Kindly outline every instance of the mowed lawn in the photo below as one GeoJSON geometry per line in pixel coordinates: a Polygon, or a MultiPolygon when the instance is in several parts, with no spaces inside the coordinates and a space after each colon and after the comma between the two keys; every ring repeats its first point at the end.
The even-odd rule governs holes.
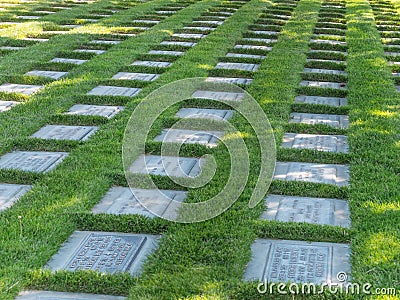
{"type": "MultiPolygon", "coordinates": [[[[256,238],[339,243],[349,244],[351,251],[351,282],[362,284],[370,283],[373,288],[397,288],[397,295],[371,295],[377,299],[400,299],[400,87],[398,74],[400,61],[400,33],[400,0],[374,0],[321,1],[315,0],[264,0],[222,1],[168,0],[134,1],[119,0],[77,1],[0,1],[0,85],[7,83],[44,86],[34,94],[0,92],[0,101],[12,101],[12,108],[0,113],[0,156],[15,151],[46,151],[69,153],[55,169],[45,173],[0,169],[0,183],[31,185],[31,189],[10,207],[0,212],[0,300],[13,299],[23,290],[39,290],[88,293],[121,296],[135,299],[365,299],[367,295],[335,295],[327,291],[319,295],[303,295],[259,294],[256,282],[243,281],[243,275],[251,257],[251,246],[256,238]],[[327,225],[260,220],[260,216],[266,207],[263,201],[252,209],[248,204],[260,172],[260,149],[256,134],[246,119],[237,113],[229,120],[245,143],[249,154],[250,164],[248,181],[237,201],[224,213],[207,221],[185,224],[139,215],[93,214],[92,210],[112,186],[127,187],[122,160],[122,146],[125,128],[134,109],[147,95],[168,83],[191,77],[225,77],[250,79],[249,84],[238,84],[254,97],[267,116],[274,131],[277,161],[348,165],[350,169],[350,186],[311,182],[273,180],[266,194],[345,199],[349,203],[351,224],[350,228],[327,225]],[[91,271],[52,271],[43,268],[75,230],[161,235],[158,247],[147,259],[139,277],[131,276],[127,273],[109,274],[91,271]],[[280,147],[286,132],[309,134],[344,135],[348,137],[349,153],[338,153],[280,147]],[[30,136],[46,125],[96,126],[98,130],[86,140],[47,140],[30,136]],[[321,124],[314,125],[289,122],[291,113],[349,115],[350,128],[337,128],[321,124]],[[66,114],[75,104],[122,107],[114,116],[66,114]],[[136,88],[141,90],[134,97],[86,94],[98,85],[136,88]],[[294,102],[295,96],[306,95],[347,98],[347,105],[335,106],[294,102]],[[112,79],[119,72],[138,72],[160,75],[153,81],[112,79]],[[218,62],[236,62],[261,65],[256,71],[215,69],[218,62]],[[303,80],[344,83],[348,89],[326,89],[299,85],[303,80]],[[339,31],[344,36],[330,38],[345,44],[313,45],[314,34],[337,35],[339,31]],[[33,70],[68,72],[60,79],[25,74],[33,70]],[[346,75],[305,73],[303,68],[346,70],[346,75]],[[270,42],[257,41],[256,30],[273,31],[270,42]],[[169,66],[132,65],[135,61],[167,62],[169,66]],[[152,51],[179,51],[179,55],[148,53],[152,51]],[[318,31],[324,21],[334,24],[328,29],[318,31]],[[162,41],[187,42],[193,45],[167,43],[162,41]],[[239,48],[238,43],[261,47],[239,48]],[[327,50],[327,54],[317,54],[313,49],[327,50]],[[53,58],[66,58],[69,62],[59,62],[53,58]],[[201,34],[201,38],[179,34],[201,34]],[[228,57],[227,52],[245,56],[228,57]]],[[[164,176],[152,176],[157,188],[187,191],[187,202],[195,203],[212,198],[222,190],[230,175],[231,155],[223,145],[212,148],[196,144],[184,144],[179,155],[197,158],[210,153],[215,159],[218,168],[213,178],[203,187],[188,189],[164,176]]],[[[146,153],[161,155],[161,142],[155,142],[154,138],[177,121],[176,112],[183,107],[229,109],[228,105],[194,98],[167,109],[155,122],[147,139],[146,153]]]]}

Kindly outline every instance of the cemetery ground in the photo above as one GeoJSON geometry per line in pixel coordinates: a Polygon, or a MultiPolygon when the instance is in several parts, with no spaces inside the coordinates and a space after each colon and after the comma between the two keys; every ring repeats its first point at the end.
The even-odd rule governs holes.
{"type": "MultiPolygon", "coordinates": [[[[79,299],[365,299],[368,295],[347,295],[326,291],[318,295],[284,295],[275,289],[272,295],[256,290],[265,275],[273,282],[337,282],[337,273],[342,271],[350,283],[371,284],[372,299],[398,299],[400,290],[400,178],[399,97],[400,85],[400,0],[277,0],[273,1],[253,0],[175,0],[130,1],[118,0],[79,1],[1,0],[0,10],[0,299],[40,299],[79,299]],[[218,121],[225,117],[238,131],[237,137],[245,141],[250,160],[249,179],[239,199],[224,213],[210,220],[189,224],[171,222],[145,213],[138,207],[100,208],[100,204],[116,195],[123,200],[127,186],[121,156],[125,127],[136,106],[152,91],[174,81],[194,77],[237,84],[253,96],[266,114],[275,133],[277,167],[265,201],[250,209],[248,203],[260,171],[260,148],[251,124],[225,104],[217,103],[209,97],[194,97],[165,111],[154,124],[146,144],[146,154],[159,157],[162,143],[156,138],[190,109],[197,111],[197,119],[215,118],[208,124],[218,127],[218,121]],[[109,266],[92,260],[102,248],[97,242],[107,247],[109,266]],[[382,289],[397,288],[397,295],[385,295],[382,289]],[[302,255],[311,269],[306,270],[299,263],[302,255]],[[277,259],[280,275],[275,274],[273,259],[277,259]],[[121,246],[125,254],[114,251],[121,246]],[[280,205],[290,212],[278,211],[280,205]],[[82,268],[76,267],[77,256],[82,268]],[[278,208],[273,215],[273,202],[278,208]],[[68,293],[51,295],[46,292],[68,293]]],[[[206,201],[220,192],[229,178],[231,159],[225,146],[207,147],[208,140],[190,139],[182,145],[180,156],[190,158],[211,154],[218,166],[215,176],[203,187],[188,189],[169,179],[157,165],[152,177],[158,188],[180,195],[188,203],[206,201]]]]}

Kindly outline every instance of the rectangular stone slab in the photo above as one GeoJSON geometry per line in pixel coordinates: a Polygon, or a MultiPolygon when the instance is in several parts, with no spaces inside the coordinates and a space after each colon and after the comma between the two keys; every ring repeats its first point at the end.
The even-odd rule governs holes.
{"type": "Polygon", "coordinates": [[[143,19],[139,19],[137,20],[133,20],[132,23],[138,23],[153,24],[157,24],[161,22],[158,20],[149,20],[143,19]]]}
{"type": "Polygon", "coordinates": [[[309,52],[310,53],[319,53],[330,54],[328,53],[337,54],[341,54],[346,56],[349,54],[345,51],[331,50],[310,49],[309,52]]]}
{"type": "Polygon", "coordinates": [[[330,184],[340,186],[349,186],[350,176],[349,165],[329,164],[314,163],[296,162],[276,162],[275,172],[273,178],[278,180],[293,181],[299,181],[317,183],[330,184]]]}
{"type": "Polygon", "coordinates": [[[27,95],[31,95],[34,93],[35,93],[40,90],[43,86],[41,85],[31,85],[17,84],[5,83],[1,85],[0,86],[0,92],[9,93],[17,93],[27,95]]]}
{"type": "Polygon", "coordinates": [[[172,64],[171,62],[157,61],[139,61],[139,60],[134,62],[130,65],[142,66],[153,67],[165,68],[171,66],[172,64]]]}
{"type": "Polygon", "coordinates": [[[121,41],[111,40],[93,40],[89,42],[91,43],[89,44],[98,44],[111,45],[115,45],[121,43],[121,41]]]}
{"type": "Polygon", "coordinates": [[[263,55],[257,55],[249,54],[233,53],[228,53],[227,52],[226,57],[233,57],[244,58],[259,59],[263,59],[267,56],[263,55]]]}
{"type": "Polygon", "coordinates": [[[99,85],[87,93],[87,95],[106,96],[120,96],[133,97],[137,95],[141,90],[140,88],[131,88],[125,87],[111,86],[107,86],[99,85]]]}
{"type": "Polygon", "coordinates": [[[196,24],[197,23],[205,24],[220,25],[224,22],[221,21],[211,20],[195,20],[191,22],[196,24]]]}
{"type": "Polygon", "coordinates": [[[0,100],[0,112],[4,112],[9,110],[14,106],[19,104],[19,102],[13,101],[4,101],[0,100]]]}
{"type": "Polygon", "coordinates": [[[174,117],[185,118],[194,118],[207,119],[214,120],[218,121],[227,120],[232,117],[233,113],[233,110],[212,109],[190,108],[181,108],[174,117]]]}
{"type": "Polygon", "coordinates": [[[141,272],[141,268],[145,260],[146,256],[154,250],[159,240],[159,236],[139,234],[108,232],[99,232],[75,231],[71,236],[61,247],[58,253],[53,256],[46,265],[45,268],[53,271],[64,270],[73,272],[79,270],[91,270],[109,274],[122,273],[126,272],[136,276],[141,272]]]}
{"type": "Polygon", "coordinates": [[[258,38],[242,38],[243,41],[252,41],[259,42],[268,43],[266,44],[277,42],[277,40],[275,39],[258,38]]]}
{"type": "Polygon", "coordinates": [[[200,167],[204,161],[202,159],[185,157],[179,157],[152,155],[142,155],[137,158],[129,168],[129,171],[135,174],[145,174],[165,176],[180,177],[193,177],[197,176],[200,172],[200,167]]]}
{"type": "Polygon", "coordinates": [[[22,196],[32,188],[32,186],[28,185],[12,184],[0,183],[0,212],[9,208],[22,196]]]}
{"type": "Polygon", "coordinates": [[[153,141],[172,143],[200,144],[209,147],[216,147],[219,139],[223,136],[223,132],[215,131],[188,130],[180,129],[173,129],[169,128],[167,129],[163,129],[161,134],[156,137],[153,141]]]}
{"type": "Polygon", "coordinates": [[[206,37],[206,35],[205,34],[201,34],[185,33],[176,33],[172,35],[174,37],[190,39],[198,39],[206,37]]]}
{"type": "Polygon", "coordinates": [[[192,94],[192,98],[210,99],[215,100],[239,101],[243,100],[244,97],[244,93],[230,92],[207,91],[203,90],[197,90],[192,94]]]}
{"type": "Polygon", "coordinates": [[[107,118],[111,118],[117,114],[125,108],[121,106],[111,106],[93,105],[77,104],[73,106],[72,106],[66,114],[76,115],[97,116],[101,116],[107,118]]]}
{"type": "Polygon", "coordinates": [[[80,65],[88,61],[89,60],[76,59],[64,58],[60,58],[56,57],[49,61],[51,62],[60,63],[64,63],[71,64],[80,65]]]}
{"type": "Polygon", "coordinates": [[[314,87],[321,88],[326,88],[335,89],[346,90],[347,88],[347,87],[346,83],[333,82],[317,81],[308,81],[304,80],[300,82],[300,86],[314,87]]]}
{"type": "Polygon", "coordinates": [[[12,51],[17,50],[21,50],[25,48],[26,47],[21,47],[5,46],[1,46],[0,49],[3,50],[10,50],[12,51]]]}
{"type": "Polygon", "coordinates": [[[246,268],[244,276],[244,280],[248,281],[252,280],[274,282],[315,283],[313,284],[334,283],[340,283],[337,278],[337,274],[341,272],[349,274],[351,270],[350,259],[350,246],[346,244],[331,243],[313,242],[290,240],[257,239],[251,247],[252,253],[252,258],[246,268]]]}
{"type": "Polygon", "coordinates": [[[124,300],[128,298],[120,296],[102,295],[98,294],[76,293],[59,292],[51,291],[22,291],[14,300],[124,300]]]}
{"type": "Polygon", "coordinates": [[[219,62],[216,66],[215,68],[218,69],[231,69],[235,70],[252,71],[257,71],[260,65],[259,64],[243,63],[224,62],[219,62]]]}
{"type": "Polygon", "coordinates": [[[333,106],[338,107],[347,105],[347,98],[333,97],[314,96],[310,96],[300,95],[295,97],[295,102],[297,103],[316,104],[333,106]]]}
{"type": "Polygon", "coordinates": [[[148,54],[161,55],[179,56],[183,55],[185,53],[181,51],[176,51],[160,50],[150,50],[148,53],[148,54]]]}
{"type": "Polygon", "coordinates": [[[346,71],[334,70],[324,69],[308,68],[304,68],[303,71],[305,73],[309,73],[324,74],[341,75],[346,76],[347,74],[347,72],[346,71]]]}
{"type": "Polygon", "coordinates": [[[33,70],[26,73],[24,74],[27,76],[35,76],[46,77],[57,80],[60,79],[68,74],[68,72],[50,71],[37,70],[33,70]]]}
{"type": "Polygon", "coordinates": [[[23,38],[20,40],[29,41],[42,42],[46,42],[50,39],[46,38],[39,38],[25,37],[27,38],[23,38]]]}
{"type": "Polygon", "coordinates": [[[251,33],[259,35],[276,35],[280,33],[276,31],[257,30],[250,30],[249,33],[251,33]]]}
{"type": "Polygon", "coordinates": [[[347,64],[345,60],[339,60],[327,59],[321,58],[317,59],[313,59],[307,58],[306,62],[323,63],[330,63],[341,64],[345,65],[347,64]]]}
{"type": "Polygon", "coordinates": [[[153,219],[156,216],[167,216],[171,219],[177,216],[179,205],[177,202],[181,203],[185,200],[187,193],[183,191],[165,190],[142,189],[136,188],[131,190],[129,187],[112,187],[101,200],[91,211],[95,214],[103,213],[108,214],[123,215],[136,214],[143,215],[153,219]],[[150,211],[146,209],[148,207],[150,211]]]}
{"type": "Polygon", "coordinates": [[[41,18],[41,16],[35,16],[24,15],[20,16],[16,16],[17,19],[32,20],[36,20],[41,18]]]}
{"type": "Polygon", "coordinates": [[[198,43],[193,42],[189,42],[175,41],[164,41],[159,44],[164,45],[174,45],[186,47],[192,47],[196,45],[198,43]]]}
{"type": "Polygon", "coordinates": [[[261,219],[285,222],[304,222],[314,224],[338,226],[348,228],[350,227],[350,214],[348,202],[345,200],[326,198],[318,198],[278,195],[269,195],[266,199],[265,203],[267,207],[266,211],[261,215],[261,219]]]}
{"type": "Polygon", "coordinates": [[[208,27],[192,26],[186,26],[182,28],[184,29],[191,30],[206,31],[212,31],[216,29],[217,28],[212,27],[208,27]]]}
{"type": "Polygon", "coordinates": [[[248,45],[238,44],[234,46],[234,49],[244,49],[259,50],[268,51],[272,50],[272,47],[268,46],[256,45],[248,45]]]}
{"type": "Polygon", "coordinates": [[[310,42],[311,43],[325,44],[336,45],[346,46],[346,42],[333,40],[316,39],[311,39],[310,42]]]}
{"type": "Polygon", "coordinates": [[[224,83],[239,84],[248,85],[252,83],[253,79],[249,78],[239,78],[221,77],[209,77],[204,81],[209,82],[224,83]]]}
{"type": "Polygon", "coordinates": [[[291,113],[289,123],[299,123],[312,125],[321,124],[327,125],[336,128],[342,128],[346,129],[349,128],[349,117],[346,115],[340,115],[322,114],[300,113],[291,113]]]}
{"type": "Polygon", "coordinates": [[[112,79],[129,80],[148,81],[153,81],[157,79],[160,75],[158,74],[138,73],[124,72],[119,72],[113,76],[112,79]]]}
{"type": "Polygon", "coordinates": [[[35,172],[39,173],[46,172],[50,171],[63,161],[69,154],[65,152],[55,152],[33,151],[15,151],[6,154],[0,157],[0,169],[19,170],[29,172],[35,172]]]}
{"type": "Polygon", "coordinates": [[[102,54],[107,51],[106,50],[92,49],[77,49],[73,50],[73,52],[84,53],[93,53],[98,55],[102,54]]]}
{"type": "Polygon", "coordinates": [[[327,152],[347,153],[349,152],[349,148],[347,140],[347,136],[341,135],[333,135],[311,134],[285,133],[282,141],[281,147],[285,148],[302,149],[308,149],[327,152]]]}
{"type": "Polygon", "coordinates": [[[72,140],[83,141],[87,140],[90,136],[96,132],[98,128],[97,126],[78,126],[56,125],[46,125],[30,137],[43,139],[62,140],[72,140]]]}

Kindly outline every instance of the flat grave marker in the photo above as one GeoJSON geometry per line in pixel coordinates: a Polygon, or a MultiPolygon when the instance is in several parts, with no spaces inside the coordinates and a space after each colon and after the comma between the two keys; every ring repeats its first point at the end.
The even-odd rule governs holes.
{"type": "Polygon", "coordinates": [[[12,184],[0,183],[0,212],[9,208],[22,196],[32,188],[32,186],[28,185],[12,184]]]}
{"type": "Polygon", "coordinates": [[[340,83],[338,82],[317,81],[309,81],[303,80],[300,82],[300,86],[305,87],[327,88],[333,89],[346,90],[347,88],[347,84],[343,82],[340,83]]]}
{"type": "Polygon", "coordinates": [[[28,95],[28,96],[33,94],[40,90],[43,86],[41,85],[31,85],[17,84],[5,83],[1,85],[0,86],[0,92],[9,93],[17,93],[21,94],[28,95]]]}
{"type": "Polygon", "coordinates": [[[338,107],[347,105],[347,98],[333,97],[313,96],[300,95],[295,97],[295,102],[297,103],[316,104],[333,106],[338,107]]]}
{"type": "Polygon", "coordinates": [[[308,149],[327,152],[347,153],[349,152],[349,148],[347,140],[347,136],[341,135],[334,135],[312,134],[285,133],[282,141],[281,147],[285,148],[302,149],[308,149]]]}
{"type": "Polygon", "coordinates": [[[234,46],[234,49],[245,49],[256,50],[271,51],[272,49],[273,48],[269,46],[255,45],[238,44],[234,46]]]}
{"type": "Polygon", "coordinates": [[[253,79],[249,78],[239,78],[221,77],[209,77],[204,81],[209,82],[224,83],[239,84],[248,85],[252,83],[253,79]]]}
{"type": "Polygon", "coordinates": [[[206,37],[206,35],[204,34],[185,33],[176,33],[171,35],[173,36],[171,37],[175,37],[189,39],[198,39],[206,37]]]}
{"type": "Polygon", "coordinates": [[[261,38],[242,38],[243,41],[249,41],[262,42],[267,44],[277,42],[277,39],[273,39],[261,38]]]}
{"type": "Polygon", "coordinates": [[[165,68],[171,66],[172,64],[171,62],[157,61],[138,61],[140,60],[134,62],[130,65],[138,66],[142,66],[153,67],[165,68]]]}
{"type": "Polygon", "coordinates": [[[148,53],[148,54],[161,55],[179,56],[183,55],[185,53],[181,51],[177,51],[161,50],[150,50],[148,53]]]}
{"type": "Polygon", "coordinates": [[[289,123],[298,123],[311,125],[322,124],[330,126],[336,128],[341,128],[345,129],[349,128],[349,117],[346,115],[319,114],[303,113],[291,113],[289,123]]]}
{"type": "Polygon", "coordinates": [[[124,215],[134,214],[143,215],[153,219],[156,216],[168,216],[171,218],[176,217],[178,206],[176,202],[182,203],[186,199],[187,192],[171,190],[163,190],[143,189],[135,188],[131,190],[129,187],[112,187],[101,200],[91,211],[95,214],[103,213],[107,214],[124,215]],[[142,206],[142,202],[146,207],[150,207],[151,212],[142,206]]]}
{"type": "Polygon", "coordinates": [[[22,291],[14,300],[126,300],[126,297],[119,296],[103,295],[98,294],[76,293],[59,292],[51,291],[22,291]]]}
{"type": "Polygon", "coordinates": [[[87,93],[87,95],[104,96],[120,96],[133,97],[137,95],[141,90],[140,88],[131,88],[125,87],[111,86],[107,86],[99,85],[87,93]]]}
{"type": "Polygon", "coordinates": [[[61,63],[71,64],[80,65],[88,61],[88,60],[79,59],[61,58],[56,57],[56,58],[51,59],[50,62],[61,63]]]}
{"type": "Polygon", "coordinates": [[[26,73],[24,74],[27,76],[33,76],[46,77],[57,80],[60,79],[68,74],[68,72],[51,71],[33,70],[26,73]]]}
{"type": "Polygon", "coordinates": [[[0,113],[3,112],[10,110],[13,106],[15,106],[19,104],[19,102],[13,101],[4,101],[0,100],[0,113]]]}
{"type": "Polygon", "coordinates": [[[219,139],[223,136],[223,132],[215,131],[188,130],[180,129],[173,129],[169,128],[167,129],[163,129],[161,134],[155,137],[154,141],[172,143],[198,144],[203,145],[209,147],[216,147],[219,139]]]}
{"type": "Polygon", "coordinates": [[[185,118],[195,118],[215,120],[219,121],[226,120],[227,120],[233,116],[233,110],[212,109],[190,108],[181,108],[174,117],[185,118]]]}
{"type": "Polygon", "coordinates": [[[308,68],[304,68],[303,71],[305,73],[309,73],[324,74],[341,75],[346,76],[347,74],[347,72],[346,71],[336,70],[324,69],[308,68]]]}
{"type": "Polygon", "coordinates": [[[329,164],[312,163],[296,162],[277,162],[273,178],[278,180],[293,181],[299,181],[317,183],[331,184],[339,186],[348,186],[350,178],[349,173],[349,165],[329,164]]]}
{"type": "Polygon", "coordinates": [[[82,53],[93,53],[98,55],[102,54],[107,51],[106,50],[94,49],[77,49],[73,50],[73,52],[82,53]]]}
{"type": "Polygon", "coordinates": [[[76,115],[95,116],[99,116],[107,118],[111,118],[117,114],[125,108],[121,106],[111,106],[95,105],[77,104],[72,106],[66,114],[76,115]]]}
{"type": "Polygon", "coordinates": [[[348,228],[350,227],[350,214],[348,202],[345,200],[326,198],[318,198],[278,195],[269,195],[266,199],[265,203],[268,208],[261,214],[261,219],[285,222],[304,222],[314,224],[338,226],[348,228]]]}
{"type": "Polygon", "coordinates": [[[75,231],[71,236],[61,247],[58,253],[53,256],[46,265],[45,268],[53,271],[64,270],[73,272],[79,270],[91,270],[109,274],[122,273],[126,272],[136,276],[141,272],[141,268],[148,254],[152,252],[156,247],[160,236],[140,234],[121,233],[111,232],[99,232],[75,231]]]}
{"type": "Polygon", "coordinates": [[[224,62],[218,62],[215,68],[218,69],[230,69],[237,70],[250,71],[252,72],[257,71],[260,65],[258,64],[246,63],[242,63],[224,62]]]}
{"type": "Polygon", "coordinates": [[[197,176],[200,172],[203,159],[183,157],[162,156],[156,155],[142,155],[137,158],[129,168],[130,172],[138,174],[147,174],[164,176],[181,177],[193,177],[197,176]]]}
{"type": "Polygon", "coordinates": [[[223,92],[215,91],[197,90],[192,94],[192,98],[197,98],[206,99],[217,100],[238,101],[242,101],[244,97],[244,93],[232,92],[223,92]]]}
{"type": "Polygon", "coordinates": [[[163,41],[159,44],[164,45],[174,45],[186,47],[192,47],[196,45],[198,43],[192,42],[175,41],[163,41]]]}
{"type": "Polygon", "coordinates": [[[93,134],[98,130],[98,126],[79,126],[57,125],[46,125],[36,132],[31,137],[35,138],[57,140],[70,140],[85,141],[93,134]]]}
{"type": "Polygon", "coordinates": [[[119,72],[113,76],[112,79],[127,80],[149,81],[153,81],[157,79],[160,75],[158,74],[138,73],[123,72],[119,72]]]}
{"type": "Polygon", "coordinates": [[[29,172],[34,172],[38,173],[47,172],[53,169],[65,159],[69,154],[65,152],[56,152],[34,151],[15,151],[6,154],[0,157],[0,169],[15,170],[19,170],[29,172]]]}
{"type": "Polygon", "coordinates": [[[233,57],[242,58],[259,59],[263,59],[267,56],[263,55],[246,54],[238,53],[228,53],[227,52],[226,57],[233,57]]]}
{"type": "Polygon", "coordinates": [[[343,272],[349,274],[351,270],[350,261],[350,246],[346,244],[333,243],[313,242],[290,240],[257,239],[253,244],[251,248],[252,252],[252,257],[250,262],[246,268],[244,279],[248,281],[253,280],[273,282],[277,282],[312,283],[316,284],[331,283],[343,283],[338,280],[337,275],[343,272]]]}
{"type": "Polygon", "coordinates": [[[98,44],[111,45],[115,45],[121,43],[121,41],[111,40],[93,40],[89,42],[91,43],[89,44],[98,44]]]}

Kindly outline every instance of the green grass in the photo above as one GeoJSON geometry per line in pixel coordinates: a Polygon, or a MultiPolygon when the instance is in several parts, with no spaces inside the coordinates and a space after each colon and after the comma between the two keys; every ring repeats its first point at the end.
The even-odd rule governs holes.
{"type": "MultiPolygon", "coordinates": [[[[0,60],[0,82],[17,82],[47,84],[43,91],[32,97],[3,94],[2,99],[16,99],[24,103],[0,115],[0,155],[15,149],[67,151],[71,154],[57,169],[47,174],[37,174],[0,170],[0,182],[34,184],[34,188],[11,208],[0,214],[0,299],[13,299],[20,290],[29,288],[122,295],[138,299],[293,299],[278,295],[258,295],[255,284],[242,281],[243,271],[250,258],[250,246],[255,238],[265,238],[350,243],[352,250],[352,280],[361,283],[369,282],[375,287],[400,287],[399,242],[400,229],[399,198],[399,99],[372,16],[371,6],[364,0],[347,0],[346,9],[321,8],[320,0],[302,0],[293,6],[261,0],[252,0],[242,6],[232,2],[210,0],[187,3],[188,7],[134,37],[127,38],[119,45],[102,47],[108,52],[98,56],[71,52],[77,48],[91,47],[88,43],[93,38],[115,38],[115,28],[132,25],[131,21],[151,14],[154,10],[180,3],[167,0],[155,0],[147,3],[101,0],[91,4],[78,6],[69,11],[48,15],[41,20],[0,30],[2,45],[29,43],[16,39],[23,36],[41,34],[44,28],[66,23],[88,14],[114,8],[124,9],[108,18],[73,30],[66,35],[52,37],[49,42],[36,44],[16,52],[4,53],[0,60]],[[251,166],[249,181],[242,195],[230,209],[214,219],[194,224],[181,224],[138,216],[93,215],[90,211],[112,185],[126,186],[121,159],[121,150],[124,129],[133,110],[145,96],[159,87],[179,79],[211,76],[247,76],[255,78],[253,83],[245,89],[258,101],[273,126],[278,148],[277,157],[278,161],[295,161],[351,164],[351,187],[343,188],[322,184],[274,181],[268,192],[277,194],[348,199],[351,210],[352,228],[348,229],[299,223],[268,222],[257,219],[265,207],[263,203],[250,210],[247,205],[259,172],[259,154],[258,143],[251,127],[242,117],[235,116],[231,122],[243,135],[250,154],[251,166]],[[58,272],[54,274],[41,269],[74,230],[91,230],[159,234],[163,235],[159,248],[149,259],[140,278],[132,278],[126,274],[106,275],[93,272],[58,272]],[[280,30],[278,41],[262,61],[260,69],[254,73],[214,70],[217,61],[228,61],[225,56],[255,24],[268,24],[267,30],[280,30]],[[236,13],[181,57],[150,56],[146,54],[150,49],[167,49],[158,45],[194,19],[199,19],[207,10],[216,11],[220,5],[241,7],[236,13]],[[322,153],[310,150],[281,149],[279,145],[284,132],[348,134],[351,154],[322,153]],[[46,124],[99,125],[99,131],[86,142],[44,141],[28,137],[46,124]],[[348,81],[348,91],[308,88],[299,88],[304,66],[347,70],[347,77],[317,75],[314,79],[348,81]],[[353,126],[348,130],[288,123],[290,112],[349,114],[353,126]],[[313,29],[321,21],[339,21],[345,27],[344,16],[347,20],[346,47],[309,44],[313,33],[327,33],[313,29]],[[124,105],[126,109],[111,120],[99,117],[71,116],[62,114],[75,103],[124,105]],[[143,87],[140,96],[130,99],[122,97],[93,97],[84,94],[98,84],[110,84],[143,87]],[[350,105],[338,108],[320,105],[293,104],[293,99],[298,93],[347,97],[350,105]],[[118,71],[156,72],[162,74],[154,83],[109,80],[118,71]],[[34,68],[70,71],[69,76],[59,82],[26,77],[22,75],[34,68]],[[130,67],[133,60],[150,59],[173,61],[174,65],[166,69],[130,67]],[[48,64],[49,60],[55,56],[91,59],[83,65],[48,64]],[[306,63],[306,58],[346,59],[348,65],[329,63],[306,63]],[[347,50],[348,56],[339,53],[323,54],[308,54],[308,49],[347,50]],[[289,14],[293,11],[290,21],[272,21],[272,13],[289,14]],[[17,216],[21,216],[22,233],[17,216]]],[[[218,163],[217,175],[204,187],[189,190],[188,202],[205,201],[220,191],[229,176],[230,158],[224,146],[210,149],[194,145],[184,145],[181,154],[189,156],[213,155],[218,163]]],[[[152,141],[153,137],[176,121],[174,115],[180,106],[174,106],[158,119],[152,129],[146,148],[149,153],[160,153],[160,144],[152,141]]],[[[153,177],[158,188],[183,189],[168,178],[153,177]]],[[[215,107],[226,108],[212,102],[190,99],[181,106],[215,107]]],[[[43,1],[30,6],[23,5],[27,10],[52,8],[43,1]]],[[[341,299],[325,292],[314,299],[341,299]]],[[[11,10],[0,15],[4,20],[15,12],[11,10]]],[[[167,47],[176,50],[183,48],[167,47]]]]}

